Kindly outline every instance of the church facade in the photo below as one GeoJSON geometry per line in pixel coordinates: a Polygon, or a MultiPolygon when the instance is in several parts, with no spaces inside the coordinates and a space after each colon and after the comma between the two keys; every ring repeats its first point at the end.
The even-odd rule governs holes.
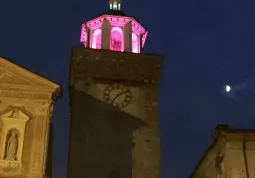
{"type": "Polygon", "coordinates": [[[0,57],[0,178],[47,178],[51,177],[50,169],[47,168],[47,162],[51,162],[51,160],[46,158],[50,152],[49,148],[51,121],[51,117],[54,104],[60,95],[61,91],[59,85],[31,71],[13,63],[6,59],[0,57]]]}
{"type": "Polygon", "coordinates": [[[69,89],[71,116],[70,122],[70,139],[68,161],[68,167],[67,178],[80,178],[87,177],[100,178],[104,177],[113,178],[160,178],[160,138],[158,116],[158,87],[163,56],[142,53],[142,49],[145,43],[148,32],[137,20],[132,17],[126,15],[122,10],[122,5],[120,0],[109,0],[109,10],[101,15],[82,24],[80,40],[84,47],[72,47],[69,84],[69,89]]]}

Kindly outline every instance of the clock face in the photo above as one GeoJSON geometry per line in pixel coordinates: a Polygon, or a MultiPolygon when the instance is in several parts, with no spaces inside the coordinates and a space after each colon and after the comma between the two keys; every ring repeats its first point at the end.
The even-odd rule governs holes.
{"type": "Polygon", "coordinates": [[[115,107],[117,107],[121,109],[127,107],[127,106],[130,102],[132,98],[132,96],[130,90],[122,85],[111,85],[106,87],[103,93],[103,97],[107,102],[115,107]]]}

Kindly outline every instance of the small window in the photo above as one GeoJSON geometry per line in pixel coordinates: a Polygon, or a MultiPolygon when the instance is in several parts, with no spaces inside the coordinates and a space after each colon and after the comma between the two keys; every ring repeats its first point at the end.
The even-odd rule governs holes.
{"type": "Polygon", "coordinates": [[[121,5],[122,4],[118,3],[118,10],[121,10],[121,5]]]}
{"type": "Polygon", "coordinates": [[[114,2],[113,5],[113,9],[116,10],[117,10],[117,2],[114,2]]]}
{"type": "Polygon", "coordinates": [[[110,9],[112,9],[112,2],[110,5],[110,9]]]}

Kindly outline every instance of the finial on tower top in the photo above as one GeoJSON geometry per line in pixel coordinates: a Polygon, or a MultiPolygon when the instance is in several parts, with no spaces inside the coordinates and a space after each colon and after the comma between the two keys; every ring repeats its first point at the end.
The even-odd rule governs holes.
{"type": "Polygon", "coordinates": [[[108,1],[109,3],[110,10],[121,10],[121,6],[122,4],[121,0],[110,0],[108,1]]]}

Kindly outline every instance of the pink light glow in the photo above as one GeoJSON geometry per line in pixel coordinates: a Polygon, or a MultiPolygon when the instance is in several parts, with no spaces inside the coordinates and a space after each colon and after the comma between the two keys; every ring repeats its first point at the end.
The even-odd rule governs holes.
{"type": "Polygon", "coordinates": [[[142,47],[144,47],[145,43],[148,33],[148,31],[146,31],[144,35],[142,37],[142,47]]]}
{"type": "Polygon", "coordinates": [[[83,25],[82,23],[81,33],[80,42],[84,44],[86,47],[87,37],[86,26],[85,22],[83,25]]]}
{"type": "Polygon", "coordinates": [[[97,49],[101,49],[101,36],[102,32],[101,34],[101,29],[96,29],[93,34],[92,37],[92,44],[91,48],[97,49]]]}
{"type": "Polygon", "coordinates": [[[122,28],[117,27],[113,27],[111,31],[110,45],[110,49],[116,51],[122,51],[124,50],[123,39],[123,33],[121,29],[122,28]]]}
{"type": "Polygon", "coordinates": [[[138,53],[138,39],[136,34],[134,33],[132,33],[132,52],[134,53],[138,53]]]}
{"type": "Polygon", "coordinates": [[[120,51],[124,51],[125,46],[124,48],[125,37],[122,28],[125,28],[126,23],[131,23],[131,28],[133,29],[127,33],[135,33],[134,34],[134,35],[132,34],[132,45],[131,43],[132,48],[132,52],[136,53],[140,53],[141,52],[141,48],[144,47],[148,33],[148,31],[132,17],[111,15],[106,14],[101,16],[100,16],[89,21],[83,24],[82,25],[80,40],[84,45],[86,47],[100,49],[102,48],[101,44],[102,32],[100,29],[102,28],[103,21],[106,20],[110,23],[111,28],[110,41],[110,50],[120,51]],[[133,37],[135,35],[136,35],[137,41],[136,39],[137,42],[134,41],[135,37],[133,37]],[[90,40],[90,44],[86,43],[90,40]],[[91,32],[89,36],[88,37],[89,31],[91,32]],[[136,48],[136,43],[138,44],[136,48]],[[141,45],[140,47],[140,43],[142,43],[141,45]]]}

